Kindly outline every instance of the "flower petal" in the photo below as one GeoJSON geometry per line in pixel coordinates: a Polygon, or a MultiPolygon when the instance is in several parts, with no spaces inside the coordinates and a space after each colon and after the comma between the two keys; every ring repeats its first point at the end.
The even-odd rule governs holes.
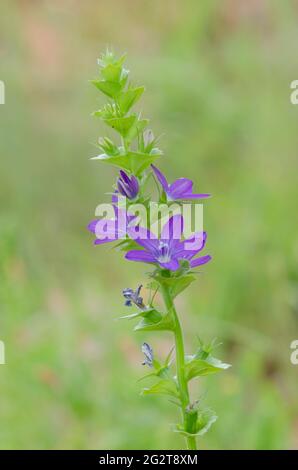
{"type": "Polygon", "coordinates": [[[207,198],[211,197],[211,194],[203,193],[194,194],[192,193],[185,193],[181,199],[192,199],[207,198]]]}
{"type": "Polygon", "coordinates": [[[130,179],[128,175],[122,170],[120,170],[120,176],[126,184],[130,184],[130,179]]]}
{"type": "Polygon", "coordinates": [[[95,239],[94,241],[94,245],[99,245],[107,243],[116,241],[117,239],[118,238],[111,239],[113,238],[106,238],[104,239],[95,239]]]}
{"type": "Polygon", "coordinates": [[[179,269],[179,261],[177,259],[173,259],[166,263],[159,263],[161,267],[168,269],[172,271],[177,271],[175,270],[179,269]]]}
{"type": "Polygon", "coordinates": [[[180,178],[176,180],[169,186],[168,194],[172,199],[181,198],[182,198],[185,193],[191,194],[192,190],[193,184],[192,180],[185,178],[180,178]]]}
{"type": "Polygon", "coordinates": [[[178,214],[177,214],[168,219],[168,220],[164,225],[162,229],[161,235],[161,239],[166,240],[180,240],[183,230],[183,219],[182,215],[178,214]]]}
{"type": "Polygon", "coordinates": [[[144,228],[139,226],[135,226],[137,227],[129,227],[128,230],[129,237],[136,241],[139,245],[143,247],[150,252],[154,254],[156,253],[157,248],[159,244],[159,241],[155,235],[147,229],[144,228]]]}
{"type": "Polygon", "coordinates": [[[118,192],[116,189],[115,193],[112,194],[112,198],[111,199],[113,204],[117,204],[118,202],[118,192]]]}
{"type": "Polygon", "coordinates": [[[204,248],[207,238],[207,233],[205,232],[197,232],[194,236],[179,243],[179,247],[177,247],[176,251],[176,255],[180,260],[181,258],[190,260],[193,257],[204,248]]]}
{"type": "Polygon", "coordinates": [[[151,166],[157,178],[166,193],[168,190],[168,188],[169,186],[165,176],[163,174],[157,167],[152,164],[151,165],[151,166]]]}
{"type": "Polygon", "coordinates": [[[190,262],[190,265],[192,268],[198,266],[208,263],[212,258],[210,255],[205,255],[207,256],[200,257],[195,259],[190,262]]]}
{"type": "Polygon", "coordinates": [[[118,179],[117,183],[117,187],[120,194],[125,197],[130,198],[131,196],[130,188],[129,187],[125,182],[120,179],[118,179]]]}
{"type": "Polygon", "coordinates": [[[138,180],[133,174],[131,177],[131,187],[134,195],[136,196],[138,194],[139,190],[139,185],[138,180]]]}
{"type": "Polygon", "coordinates": [[[156,262],[156,260],[154,256],[150,253],[146,251],[142,250],[131,250],[126,253],[125,258],[128,260],[136,261],[141,262],[145,262],[152,263],[156,262]]]}
{"type": "Polygon", "coordinates": [[[89,223],[87,227],[87,228],[90,232],[95,233],[96,227],[97,224],[99,220],[97,219],[98,220],[94,220],[89,223]]]}

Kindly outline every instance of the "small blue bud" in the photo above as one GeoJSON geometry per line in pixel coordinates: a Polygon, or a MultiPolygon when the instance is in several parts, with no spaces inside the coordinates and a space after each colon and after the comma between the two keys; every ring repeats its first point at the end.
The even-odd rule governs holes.
{"type": "Polygon", "coordinates": [[[146,308],[143,302],[143,298],[139,295],[142,287],[142,285],[140,285],[135,291],[131,288],[127,288],[123,289],[122,293],[125,299],[125,306],[129,306],[128,307],[132,306],[133,302],[138,308],[142,309],[142,310],[146,308]]]}
{"type": "Polygon", "coordinates": [[[142,346],[142,351],[145,356],[145,360],[143,361],[142,365],[148,365],[149,367],[153,367],[153,359],[154,359],[153,355],[153,351],[149,344],[144,342],[142,346]]]}

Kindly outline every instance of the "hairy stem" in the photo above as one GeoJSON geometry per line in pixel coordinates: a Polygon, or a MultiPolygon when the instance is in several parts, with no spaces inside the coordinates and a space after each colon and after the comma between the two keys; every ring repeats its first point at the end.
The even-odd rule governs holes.
{"type": "MultiPolygon", "coordinates": [[[[187,408],[190,403],[188,387],[187,382],[185,378],[185,357],[183,337],[182,331],[178,315],[174,305],[174,303],[169,291],[168,287],[163,284],[162,287],[162,292],[165,304],[168,310],[172,312],[173,317],[175,326],[174,333],[175,341],[176,359],[177,377],[180,394],[182,411],[182,415],[184,427],[185,431],[189,432],[188,427],[188,419],[187,408]]],[[[188,449],[193,450],[197,449],[196,445],[196,441],[195,437],[187,437],[186,440],[188,449]]]]}

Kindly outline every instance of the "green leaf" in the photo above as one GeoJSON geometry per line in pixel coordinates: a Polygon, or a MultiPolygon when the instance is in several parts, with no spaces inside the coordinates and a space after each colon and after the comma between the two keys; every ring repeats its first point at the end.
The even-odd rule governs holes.
{"type": "Polygon", "coordinates": [[[175,346],[172,346],[172,347],[169,352],[166,358],[165,363],[167,367],[170,364],[171,360],[172,354],[175,348],[175,346]]]}
{"type": "Polygon", "coordinates": [[[205,434],[216,421],[218,417],[215,413],[210,410],[206,411],[204,411],[200,413],[199,412],[197,423],[197,430],[196,434],[197,436],[201,436],[205,434]]]}
{"type": "Polygon", "coordinates": [[[126,54],[124,54],[117,59],[115,55],[112,50],[107,49],[105,53],[102,53],[99,59],[98,58],[98,63],[101,68],[105,68],[107,65],[112,64],[117,66],[117,65],[122,67],[123,64],[126,59],[126,54]]]}
{"type": "Polygon", "coordinates": [[[177,279],[176,278],[172,285],[170,289],[170,292],[172,296],[172,298],[174,298],[183,291],[196,279],[195,276],[191,275],[187,275],[177,279]]]}
{"type": "Polygon", "coordinates": [[[143,389],[141,393],[143,395],[165,395],[180,399],[179,393],[175,384],[174,381],[166,379],[165,379],[160,380],[160,381],[148,388],[143,389]]]}
{"type": "Polygon", "coordinates": [[[204,343],[199,337],[198,339],[200,346],[198,350],[195,355],[196,358],[199,359],[205,359],[209,356],[210,356],[214,349],[215,349],[222,344],[217,342],[217,338],[215,338],[207,343],[204,343]]]}
{"type": "Polygon", "coordinates": [[[121,154],[113,156],[112,155],[108,155],[104,153],[99,155],[95,157],[92,157],[91,160],[100,160],[106,163],[108,163],[116,166],[126,170],[130,171],[131,165],[131,161],[129,157],[129,155],[121,155],[121,154]]]}
{"type": "Polygon", "coordinates": [[[223,363],[223,362],[211,356],[205,359],[200,359],[195,356],[186,356],[185,373],[185,377],[188,382],[195,377],[200,376],[204,376],[216,373],[229,368],[230,364],[223,363]]]}
{"type": "Polygon", "coordinates": [[[176,425],[174,429],[174,432],[176,432],[180,434],[185,437],[196,437],[204,435],[216,421],[217,420],[217,416],[216,415],[213,411],[209,410],[206,410],[199,412],[198,415],[194,433],[190,433],[184,430],[182,426],[180,425],[176,425]]]}
{"type": "Polygon", "coordinates": [[[117,145],[114,144],[108,137],[104,137],[99,139],[97,146],[98,147],[106,154],[110,156],[116,156],[120,154],[120,151],[117,145]]]}
{"type": "Polygon", "coordinates": [[[154,160],[161,154],[151,155],[135,152],[129,152],[126,154],[122,154],[114,156],[103,154],[97,156],[92,158],[92,160],[100,160],[104,162],[112,164],[129,171],[137,176],[141,174],[150,164],[154,162],[154,160]]]}
{"type": "Polygon", "coordinates": [[[102,80],[98,80],[94,79],[96,80],[91,80],[91,83],[95,85],[96,88],[98,89],[107,96],[111,98],[113,98],[117,97],[120,92],[122,88],[122,86],[120,83],[116,82],[102,80]]]}
{"type": "Polygon", "coordinates": [[[92,113],[93,116],[98,117],[104,120],[105,121],[111,119],[117,118],[121,118],[122,117],[118,105],[117,105],[113,103],[107,103],[100,109],[92,113]]]}
{"type": "Polygon", "coordinates": [[[133,125],[135,124],[137,117],[136,115],[130,115],[132,116],[124,117],[118,117],[106,119],[104,119],[104,122],[111,127],[117,131],[125,138],[128,134],[133,125]]]}
{"type": "Polygon", "coordinates": [[[142,249],[134,240],[130,239],[126,239],[120,242],[116,245],[114,247],[115,250],[120,251],[126,252],[132,250],[142,250],[142,249]]]}
{"type": "Polygon", "coordinates": [[[127,137],[131,141],[141,133],[142,133],[146,126],[148,125],[149,121],[148,119],[138,119],[135,123],[131,128],[127,137]]]}
{"type": "Polygon", "coordinates": [[[118,104],[120,109],[123,114],[126,114],[135,103],[139,100],[145,89],[143,86],[142,87],[132,88],[130,88],[119,95],[118,100],[118,104]]]}
{"type": "Polygon", "coordinates": [[[172,380],[173,382],[173,379],[170,368],[167,366],[163,365],[161,366],[156,360],[154,361],[153,362],[153,366],[154,366],[156,370],[155,371],[148,374],[147,374],[139,379],[139,381],[154,377],[157,377],[161,379],[172,380]]]}
{"type": "Polygon", "coordinates": [[[142,317],[151,322],[158,323],[162,318],[162,314],[153,308],[149,308],[151,309],[144,310],[140,310],[137,312],[132,314],[121,316],[120,319],[130,319],[140,317],[142,317]]]}
{"type": "Polygon", "coordinates": [[[113,82],[119,82],[121,75],[122,69],[122,65],[119,63],[110,63],[103,68],[102,67],[101,73],[103,77],[106,81],[113,82]]]}
{"type": "Polygon", "coordinates": [[[167,278],[167,277],[156,276],[155,278],[160,284],[164,284],[167,285],[170,291],[170,294],[173,299],[179,294],[187,288],[196,278],[195,276],[191,274],[187,274],[179,277],[171,277],[167,278]]]}
{"type": "Polygon", "coordinates": [[[157,376],[163,379],[167,379],[171,378],[173,381],[171,371],[169,366],[165,365],[159,368],[156,373],[157,376]]]}
{"type": "Polygon", "coordinates": [[[130,152],[129,155],[131,163],[131,172],[137,175],[141,174],[144,170],[150,166],[160,155],[160,154],[156,155],[142,154],[143,153],[134,152],[130,152]]]}
{"type": "Polygon", "coordinates": [[[140,310],[134,313],[126,315],[120,317],[120,319],[132,319],[136,318],[141,317],[140,322],[135,326],[134,331],[142,331],[165,330],[173,330],[174,326],[172,316],[168,313],[164,315],[153,308],[149,308],[145,310],[140,310]]]}
{"type": "Polygon", "coordinates": [[[131,165],[131,172],[137,175],[141,174],[144,170],[150,166],[161,154],[154,154],[156,155],[150,154],[146,154],[135,152],[129,152],[129,156],[131,165]]]}
{"type": "Polygon", "coordinates": [[[174,329],[174,325],[171,313],[166,313],[168,314],[162,315],[162,318],[158,321],[152,320],[152,317],[143,317],[139,323],[135,326],[134,330],[137,331],[166,331],[164,330],[173,331],[174,329]]]}

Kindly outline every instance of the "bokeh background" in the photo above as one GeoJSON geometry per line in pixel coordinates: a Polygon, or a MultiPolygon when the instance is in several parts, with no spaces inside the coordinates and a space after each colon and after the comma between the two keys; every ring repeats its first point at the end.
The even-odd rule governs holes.
{"type": "Polygon", "coordinates": [[[170,335],[132,333],[133,323],[114,320],[125,311],[120,289],[146,282],[144,266],[125,262],[121,254],[107,247],[94,247],[86,227],[98,203],[105,201],[117,171],[88,158],[95,155],[93,144],[100,135],[110,135],[91,114],[103,101],[99,93],[87,81],[97,75],[96,58],[110,44],[119,54],[126,51],[133,81],[147,86],[140,108],[151,120],[153,131],[164,136],[159,144],[166,154],[160,165],[171,180],[180,176],[192,177],[198,189],[214,194],[205,204],[204,221],[209,234],[208,251],[215,257],[197,281],[178,300],[188,352],[196,348],[196,334],[207,342],[216,336],[223,345],[215,353],[234,367],[220,375],[202,378],[192,392],[220,415],[218,421],[199,443],[201,449],[273,449],[298,448],[297,366],[290,364],[290,342],[298,338],[297,143],[298,108],[290,103],[290,82],[298,78],[297,40],[298,5],[296,1],[234,0],[215,1],[141,0],[81,1],[77,0],[23,1],[2,0],[0,20],[0,78],[6,84],[6,104],[0,107],[0,338],[6,345],[6,365],[0,366],[0,448],[75,449],[176,449],[184,445],[180,437],[170,432],[170,424],[178,421],[177,409],[163,398],[140,398],[138,378],[143,374],[141,344],[146,339],[162,357],[172,345],[170,335]]]}

